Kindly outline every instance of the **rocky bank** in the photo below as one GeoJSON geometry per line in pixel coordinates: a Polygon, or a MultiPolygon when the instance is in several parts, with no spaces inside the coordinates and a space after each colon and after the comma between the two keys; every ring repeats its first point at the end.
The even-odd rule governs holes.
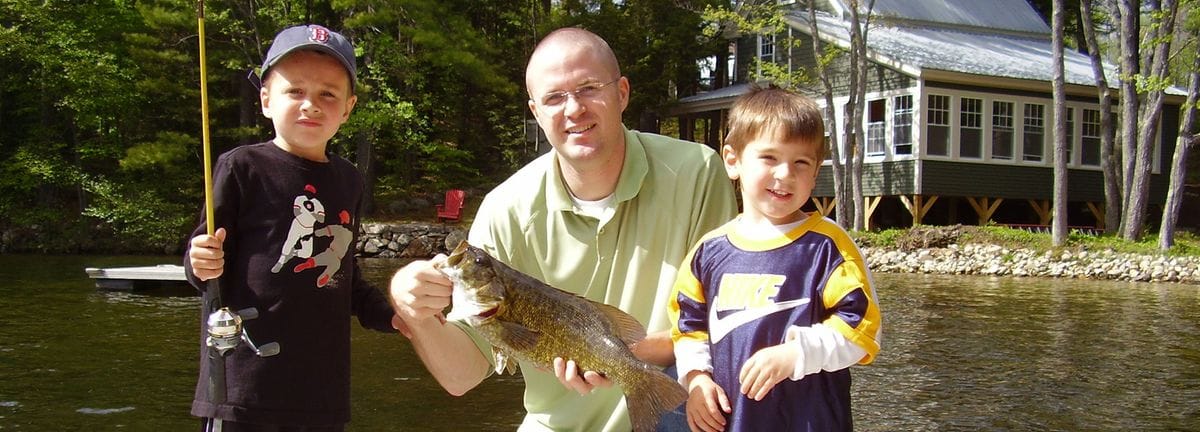
{"type": "MultiPolygon", "coordinates": [[[[872,247],[868,245],[861,248],[873,272],[916,273],[1066,278],[1200,284],[1200,258],[1122,253],[1109,250],[1068,250],[1039,252],[1034,250],[986,244],[957,244],[962,227],[938,227],[920,231],[914,231],[891,247],[872,247]]],[[[360,257],[391,258],[427,258],[440,253],[447,253],[466,237],[467,225],[423,223],[365,223],[356,249],[360,257]]]]}
{"type": "Polygon", "coordinates": [[[955,274],[1036,277],[1049,277],[1154,282],[1173,282],[1200,284],[1200,258],[1138,255],[1107,250],[1085,251],[1038,252],[1026,249],[1010,249],[995,245],[970,244],[964,245],[952,244],[945,247],[905,250],[873,248],[862,248],[869,265],[873,272],[955,274]]]}

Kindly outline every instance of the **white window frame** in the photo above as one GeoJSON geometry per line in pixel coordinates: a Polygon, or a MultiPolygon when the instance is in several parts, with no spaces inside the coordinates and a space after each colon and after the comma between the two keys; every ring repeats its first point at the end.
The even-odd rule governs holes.
{"type": "Polygon", "coordinates": [[[1102,136],[1101,115],[1099,108],[1094,109],[1083,108],[1081,122],[1079,166],[1084,167],[1100,167],[1102,162],[1101,157],[1102,136]],[[1096,145],[1095,151],[1096,159],[1096,164],[1087,163],[1084,158],[1084,142],[1088,139],[1095,139],[1096,145]],[[1089,122],[1089,113],[1094,113],[1094,122],[1089,122]]]}
{"type": "Polygon", "coordinates": [[[990,142],[991,151],[988,158],[994,160],[1013,161],[1016,157],[1016,143],[1015,112],[1016,102],[1005,100],[992,99],[991,102],[992,111],[990,115],[990,128],[991,132],[985,139],[990,142]],[[1009,154],[997,154],[996,145],[996,134],[1005,131],[1009,134],[1008,146],[1009,154]],[[1007,113],[1003,112],[997,108],[1007,106],[1007,113]]]}
{"type": "Polygon", "coordinates": [[[957,148],[958,152],[958,157],[962,159],[981,160],[985,158],[985,144],[987,140],[985,135],[984,120],[986,118],[984,110],[985,100],[981,98],[960,96],[958,105],[959,109],[959,125],[957,129],[958,144],[957,148]],[[966,143],[963,137],[963,131],[967,129],[977,130],[979,136],[978,147],[976,148],[977,156],[963,156],[963,149],[966,143]],[[976,101],[978,110],[973,112],[969,112],[964,111],[965,106],[970,101],[976,101]],[[974,121],[975,125],[971,126],[972,116],[974,121]]]}
{"type": "MultiPolygon", "coordinates": [[[[1065,107],[1065,115],[1066,147],[1067,166],[1075,166],[1079,164],[1075,161],[1075,157],[1079,152],[1075,150],[1077,144],[1075,143],[1076,139],[1079,135],[1075,130],[1076,124],[1074,117],[1075,107],[1065,107]]],[[[1051,157],[1049,160],[1053,160],[1051,157]]]]}
{"type": "Polygon", "coordinates": [[[898,156],[903,155],[908,156],[913,154],[914,135],[913,124],[915,112],[914,98],[912,94],[905,94],[895,96],[891,98],[892,106],[891,112],[892,126],[892,151],[893,155],[898,156]],[[906,147],[907,151],[901,152],[901,147],[906,147]]]}
{"type": "Polygon", "coordinates": [[[865,156],[872,157],[885,156],[887,153],[887,119],[888,115],[887,98],[867,100],[866,113],[866,124],[865,131],[867,136],[865,150],[866,148],[865,156]],[[874,104],[882,104],[880,118],[873,122],[871,118],[870,119],[874,104]]]}
{"type": "Polygon", "coordinates": [[[1022,103],[1022,127],[1020,161],[1030,163],[1043,164],[1051,158],[1046,158],[1046,140],[1047,136],[1046,125],[1046,105],[1035,103],[1022,103]],[[1037,142],[1031,142],[1030,138],[1036,134],[1037,142]],[[1036,155],[1030,150],[1039,149],[1036,155]]]}
{"type": "Polygon", "coordinates": [[[926,115],[925,128],[927,132],[924,147],[922,154],[934,157],[951,157],[954,149],[953,130],[952,125],[953,103],[954,98],[950,95],[930,93],[926,97],[926,106],[924,111],[926,115]],[[929,138],[934,135],[928,132],[931,128],[936,127],[945,127],[945,136],[948,140],[945,144],[945,153],[940,154],[931,152],[929,138]],[[944,119],[944,123],[934,123],[935,119],[939,116],[934,114],[939,114],[944,119]],[[934,99],[944,100],[944,105],[935,106],[934,99]]]}
{"type": "Polygon", "coordinates": [[[769,35],[759,35],[758,40],[758,47],[757,56],[760,61],[767,62],[774,62],[776,57],[776,34],[771,34],[769,35]]]}

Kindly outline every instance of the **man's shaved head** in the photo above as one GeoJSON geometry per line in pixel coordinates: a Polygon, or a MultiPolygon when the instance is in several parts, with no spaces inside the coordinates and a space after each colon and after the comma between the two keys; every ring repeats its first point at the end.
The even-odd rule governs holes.
{"type": "Polygon", "coordinates": [[[618,61],[614,53],[608,43],[596,34],[580,28],[569,27],[556,30],[548,34],[538,43],[530,57],[526,71],[527,88],[532,87],[529,78],[530,66],[540,61],[554,61],[554,58],[542,58],[550,55],[557,56],[564,52],[587,49],[592,51],[595,58],[599,60],[606,71],[611,72],[611,76],[615,77],[620,76],[620,69],[618,61]]]}

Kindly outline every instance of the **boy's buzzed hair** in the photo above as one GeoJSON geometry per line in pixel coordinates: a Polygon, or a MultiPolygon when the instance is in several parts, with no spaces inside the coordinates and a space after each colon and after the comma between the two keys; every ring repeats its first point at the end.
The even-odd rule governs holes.
{"type": "Polygon", "coordinates": [[[827,150],[824,134],[824,124],[821,110],[815,102],[807,97],[772,85],[764,88],[754,84],[749,92],[738,98],[731,108],[729,130],[724,143],[740,154],[746,144],[765,133],[772,134],[774,138],[786,141],[799,140],[818,144],[818,156],[825,158],[827,150]]]}

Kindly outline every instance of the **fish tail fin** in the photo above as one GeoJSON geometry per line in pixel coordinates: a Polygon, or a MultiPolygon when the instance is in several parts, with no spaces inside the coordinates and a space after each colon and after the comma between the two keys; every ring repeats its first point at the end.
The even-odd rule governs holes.
{"type": "Polygon", "coordinates": [[[673,410],[686,400],[687,392],[678,382],[656,368],[647,365],[648,373],[644,375],[648,379],[641,380],[629,389],[626,393],[626,401],[634,432],[653,432],[656,428],[660,419],[664,413],[673,410]]]}

